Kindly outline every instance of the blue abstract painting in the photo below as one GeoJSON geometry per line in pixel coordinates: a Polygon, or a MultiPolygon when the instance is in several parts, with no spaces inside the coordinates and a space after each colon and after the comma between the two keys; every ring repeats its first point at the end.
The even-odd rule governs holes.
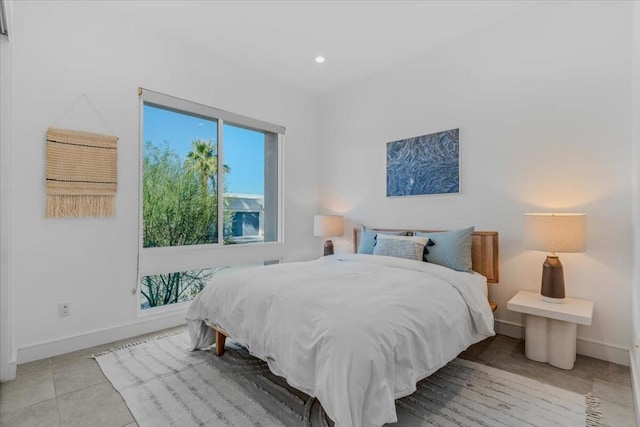
{"type": "Polygon", "coordinates": [[[387,197],[433,194],[459,193],[459,128],[387,143],[387,197]]]}

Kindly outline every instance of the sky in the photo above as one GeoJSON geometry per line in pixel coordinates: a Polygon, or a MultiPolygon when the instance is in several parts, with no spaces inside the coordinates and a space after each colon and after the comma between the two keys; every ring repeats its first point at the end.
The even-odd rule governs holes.
{"type": "MultiPolygon", "coordinates": [[[[225,123],[223,130],[224,138],[224,164],[230,166],[230,173],[226,175],[225,181],[228,193],[258,194],[264,196],[264,133],[243,129],[225,123]]],[[[181,113],[177,113],[152,106],[144,105],[144,141],[152,141],[156,146],[167,141],[172,148],[183,160],[192,148],[192,140],[197,139],[210,140],[217,144],[217,122],[181,113]]]]}

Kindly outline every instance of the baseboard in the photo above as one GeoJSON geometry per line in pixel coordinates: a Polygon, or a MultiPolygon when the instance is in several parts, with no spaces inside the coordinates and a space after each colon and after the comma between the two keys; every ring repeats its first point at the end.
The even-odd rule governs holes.
{"type": "Polygon", "coordinates": [[[630,371],[632,382],[632,387],[634,400],[634,404],[636,417],[636,423],[637,427],[640,427],[640,348],[636,345],[629,350],[630,362],[630,371]]]}
{"type": "Polygon", "coordinates": [[[577,353],[583,355],[607,361],[625,366],[630,366],[629,349],[618,346],[613,344],[600,342],[588,339],[578,337],[577,342],[577,353]]]}
{"type": "Polygon", "coordinates": [[[520,339],[524,339],[524,326],[516,323],[505,321],[495,319],[494,323],[494,327],[496,334],[508,336],[514,338],[520,339]]]}
{"type": "MultiPolygon", "coordinates": [[[[21,364],[91,347],[152,332],[185,324],[184,313],[180,311],[161,318],[145,319],[111,328],[98,330],[19,348],[17,352],[17,363],[21,364]]],[[[640,351],[635,347],[631,351],[615,345],[581,338],[577,339],[577,353],[626,366],[630,366],[630,361],[640,366],[640,351]]],[[[494,328],[497,334],[520,339],[524,338],[524,326],[516,323],[499,320],[495,320],[494,328]]],[[[0,381],[5,381],[15,377],[16,361],[7,363],[4,367],[0,381]]],[[[639,380],[633,383],[640,387],[640,371],[636,369],[639,380]]],[[[640,396],[640,392],[636,395],[640,396]]]]}
{"type": "MultiPolygon", "coordinates": [[[[578,337],[576,345],[576,349],[577,353],[583,355],[626,366],[629,366],[629,350],[625,348],[616,345],[578,337]]],[[[497,334],[504,335],[515,338],[524,339],[524,326],[516,323],[496,319],[494,323],[494,327],[497,334]]]]}
{"type": "Polygon", "coordinates": [[[107,343],[157,331],[168,328],[184,325],[186,310],[181,310],[160,318],[144,319],[110,328],[88,332],[19,348],[17,352],[17,363],[21,364],[87,348],[107,343]]]}

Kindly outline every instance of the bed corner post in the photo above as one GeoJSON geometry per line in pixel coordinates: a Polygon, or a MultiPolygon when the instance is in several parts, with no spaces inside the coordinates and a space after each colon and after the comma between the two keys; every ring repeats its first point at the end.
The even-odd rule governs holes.
{"type": "Polygon", "coordinates": [[[215,352],[216,356],[221,356],[224,354],[225,350],[225,343],[227,336],[220,328],[213,326],[210,327],[215,330],[216,336],[215,340],[216,342],[216,348],[215,352]]]}

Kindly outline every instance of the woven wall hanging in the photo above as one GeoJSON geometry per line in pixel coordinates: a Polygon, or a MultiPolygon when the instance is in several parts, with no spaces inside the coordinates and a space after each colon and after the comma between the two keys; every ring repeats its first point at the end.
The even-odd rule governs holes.
{"type": "Polygon", "coordinates": [[[114,136],[69,130],[49,128],[47,132],[46,152],[47,170],[46,178],[47,192],[47,204],[46,217],[51,218],[106,217],[115,216],[115,199],[117,187],[117,146],[118,138],[114,136]]]}

